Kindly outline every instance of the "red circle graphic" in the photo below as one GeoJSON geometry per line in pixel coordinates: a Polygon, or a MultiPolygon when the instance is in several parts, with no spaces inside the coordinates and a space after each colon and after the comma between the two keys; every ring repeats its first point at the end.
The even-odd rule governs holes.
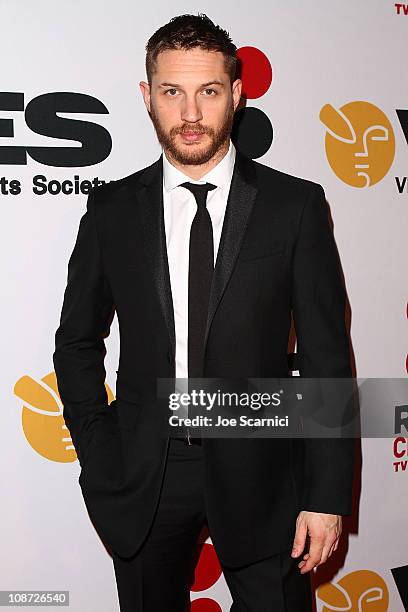
{"type": "Polygon", "coordinates": [[[201,551],[200,557],[195,569],[195,580],[191,590],[195,592],[199,591],[203,591],[209,588],[214,584],[215,584],[221,575],[222,571],[220,564],[213,545],[205,543],[201,551]]]}
{"type": "Polygon", "coordinates": [[[222,608],[220,606],[215,600],[207,598],[199,598],[192,601],[191,606],[191,612],[222,612],[222,608]]]}
{"type": "Polygon", "coordinates": [[[237,54],[240,66],[240,75],[243,83],[242,92],[242,96],[248,99],[252,99],[259,98],[267,92],[272,82],[272,67],[267,57],[263,52],[256,48],[251,46],[246,46],[238,49],[237,54]]]}

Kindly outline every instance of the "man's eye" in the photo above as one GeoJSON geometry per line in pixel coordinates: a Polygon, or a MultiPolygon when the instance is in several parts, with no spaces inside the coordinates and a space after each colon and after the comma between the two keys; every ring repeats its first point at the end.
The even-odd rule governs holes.
{"type": "Polygon", "coordinates": [[[210,88],[205,89],[204,91],[206,94],[212,96],[210,95],[215,94],[217,93],[214,89],[210,88]]]}
{"type": "Polygon", "coordinates": [[[173,97],[173,94],[177,93],[177,89],[173,88],[166,90],[165,94],[170,94],[170,97],[173,97]]]}

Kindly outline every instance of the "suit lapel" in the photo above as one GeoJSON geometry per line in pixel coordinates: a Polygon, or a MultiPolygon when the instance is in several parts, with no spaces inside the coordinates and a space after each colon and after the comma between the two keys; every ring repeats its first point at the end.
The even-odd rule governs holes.
{"type": "MultiPolygon", "coordinates": [[[[240,248],[257,193],[254,163],[237,151],[234,169],[226,207],[221,235],[212,282],[204,343],[206,345],[212,321],[233,270],[240,248]]],[[[140,217],[145,241],[145,250],[151,270],[154,286],[167,327],[174,354],[176,345],[175,334],[174,314],[167,254],[163,206],[163,171],[162,156],[158,161],[147,168],[141,177],[142,188],[138,192],[140,217]]]]}
{"type": "Polygon", "coordinates": [[[162,155],[159,159],[142,174],[141,180],[144,186],[138,193],[140,204],[139,212],[144,234],[146,256],[150,266],[152,280],[166,324],[174,355],[176,346],[175,335],[174,315],[166,243],[163,203],[163,172],[162,155]]]}
{"type": "Polygon", "coordinates": [[[233,270],[240,248],[257,193],[257,189],[255,177],[255,169],[253,161],[245,157],[237,150],[234,168],[223,224],[212,282],[204,344],[206,346],[212,321],[218,306],[233,270]]]}

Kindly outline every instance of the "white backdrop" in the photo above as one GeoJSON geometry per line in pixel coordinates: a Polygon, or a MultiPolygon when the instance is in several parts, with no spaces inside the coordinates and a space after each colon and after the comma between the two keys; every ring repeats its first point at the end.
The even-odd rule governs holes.
{"type": "MultiPolygon", "coordinates": [[[[408,89],[404,68],[408,18],[391,0],[349,0],[344,2],[267,0],[251,3],[235,0],[193,2],[152,0],[142,4],[128,0],[57,3],[50,0],[0,0],[2,31],[0,39],[1,92],[24,93],[24,104],[47,92],[77,92],[95,97],[107,107],[108,114],[59,114],[105,126],[112,138],[112,151],[105,161],[89,167],[52,167],[28,157],[26,166],[0,163],[2,232],[1,248],[2,359],[1,473],[2,477],[0,590],[69,590],[72,612],[115,611],[118,604],[112,563],[89,520],[78,483],[79,467],[72,449],[62,449],[52,437],[53,424],[61,425],[57,397],[52,391],[52,356],[66,282],[67,264],[85,208],[86,195],[33,195],[32,178],[40,173],[50,179],[117,179],[151,163],[161,153],[139,92],[138,81],[144,78],[144,47],[151,33],[177,13],[204,12],[229,31],[237,47],[254,46],[267,56],[273,68],[273,83],[264,96],[247,102],[266,113],[274,127],[274,141],[269,151],[259,160],[280,170],[322,183],[329,203],[352,311],[351,333],[359,377],[407,377],[408,332],[406,281],[407,186],[400,195],[395,178],[408,175],[408,145],[395,109],[408,109],[408,89]],[[351,186],[336,176],[327,159],[325,144],[326,129],[318,115],[326,103],[338,108],[355,101],[370,102],[387,116],[395,136],[395,161],[380,182],[365,189],[351,186]],[[21,181],[21,194],[7,194],[6,181],[21,181]]],[[[327,606],[317,597],[317,610],[356,610],[400,612],[404,609],[390,570],[408,564],[406,519],[408,471],[394,470],[393,439],[364,440],[361,493],[356,485],[356,516],[345,521],[345,548],[336,561],[317,571],[316,584],[329,580],[341,586],[326,595],[327,606]],[[378,601],[358,604],[358,595],[375,585],[380,589],[378,601]]],[[[9,110],[0,104],[0,160],[2,147],[81,146],[77,143],[35,134],[27,125],[23,110],[9,110]],[[14,136],[3,136],[4,119],[13,119],[14,136]]],[[[206,590],[192,592],[196,611],[229,610],[230,597],[222,576],[206,590]]],[[[119,351],[116,317],[107,340],[107,382],[113,392],[119,351]]]]}

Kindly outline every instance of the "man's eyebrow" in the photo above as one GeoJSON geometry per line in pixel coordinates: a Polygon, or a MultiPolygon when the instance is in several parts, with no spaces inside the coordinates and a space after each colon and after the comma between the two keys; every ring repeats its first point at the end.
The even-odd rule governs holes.
{"type": "Polygon", "coordinates": [[[208,82],[201,85],[201,87],[207,87],[214,84],[219,85],[223,87],[224,85],[224,83],[218,80],[214,80],[209,82],[208,82]]]}
{"type": "MultiPolygon", "coordinates": [[[[211,85],[219,85],[224,88],[224,83],[218,80],[213,80],[202,84],[198,87],[202,88],[207,87],[211,85]]],[[[159,87],[168,87],[177,88],[181,87],[180,85],[175,83],[163,82],[164,83],[160,83],[159,87]]]]}

